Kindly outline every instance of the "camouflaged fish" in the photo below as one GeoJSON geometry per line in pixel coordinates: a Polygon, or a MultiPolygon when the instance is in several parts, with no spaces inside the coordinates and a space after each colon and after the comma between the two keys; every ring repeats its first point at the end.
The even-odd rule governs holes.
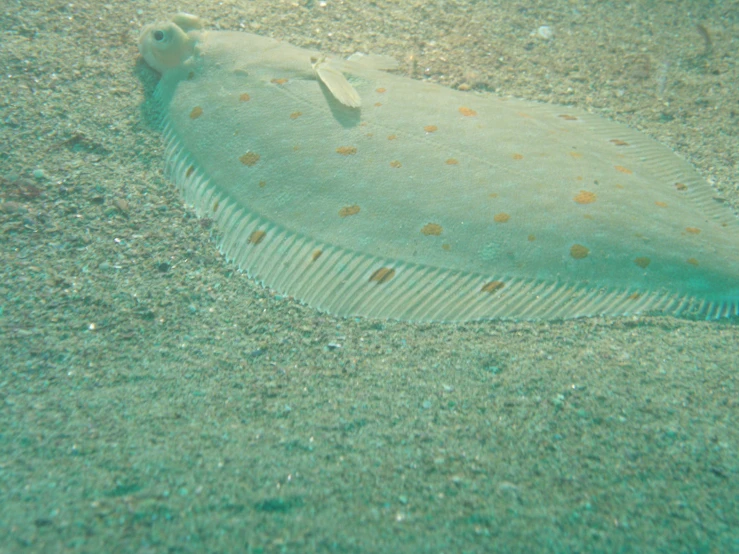
{"type": "Polygon", "coordinates": [[[204,30],[198,17],[182,14],[143,29],[139,48],[146,62],[162,76],[155,92],[163,113],[167,173],[200,216],[214,219],[222,232],[221,251],[243,270],[269,288],[332,314],[417,321],[458,321],[489,318],[552,319],[599,315],[657,313],[707,318],[734,316],[739,312],[739,219],[690,165],[647,136],[625,126],[573,108],[458,91],[388,73],[393,64],[378,56],[354,56],[347,61],[249,33],[204,30]]]}

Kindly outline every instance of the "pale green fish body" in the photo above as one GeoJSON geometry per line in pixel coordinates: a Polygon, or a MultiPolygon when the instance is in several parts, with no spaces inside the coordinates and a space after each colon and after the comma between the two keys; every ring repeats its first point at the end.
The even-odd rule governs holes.
{"type": "Polygon", "coordinates": [[[144,29],[140,48],[147,62],[163,74],[157,90],[164,114],[168,173],[200,216],[214,218],[223,234],[221,250],[251,276],[275,290],[330,313],[406,320],[545,319],[652,312],[710,318],[736,315],[739,311],[739,223],[735,214],[685,160],[640,132],[577,109],[452,90],[380,71],[377,57],[345,61],[247,33],[202,30],[196,17],[182,15],[144,29]]]}

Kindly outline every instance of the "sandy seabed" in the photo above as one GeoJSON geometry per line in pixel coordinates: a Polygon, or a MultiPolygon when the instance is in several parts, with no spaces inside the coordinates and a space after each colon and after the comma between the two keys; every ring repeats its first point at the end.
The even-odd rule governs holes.
{"type": "Polygon", "coordinates": [[[135,38],[143,25],[182,9],[199,14],[216,27],[261,33],[336,54],[368,51],[395,56],[408,76],[460,87],[583,107],[644,131],[691,161],[733,207],[739,206],[737,158],[739,151],[739,5],[735,2],[435,1],[158,3],[6,1],[0,20],[0,159],[0,552],[739,552],[739,329],[734,321],[698,322],[660,316],[521,323],[415,324],[334,318],[278,296],[238,272],[219,255],[210,229],[189,212],[162,174],[163,151],[148,99],[157,77],[139,61],[135,38]]]}

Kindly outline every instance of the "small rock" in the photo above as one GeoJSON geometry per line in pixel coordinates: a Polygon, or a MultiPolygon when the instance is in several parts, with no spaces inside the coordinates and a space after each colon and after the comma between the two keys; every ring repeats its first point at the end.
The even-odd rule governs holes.
{"type": "Polygon", "coordinates": [[[123,213],[128,213],[129,209],[129,205],[128,201],[122,198],[117,198],[113,200],[113,205],[114,205],[116,209],[123,213]]]}
{"type": "Polygon", "coordinates": [[[0,204],[0,211],[1,211],[7,214],[22,213],[26,213],[27,209],[21,204],[17,202],[11,201],[7,201],[0,204]]]}
{"type": "Polygon", "coordinates": [[[553,38],[554,33],[551,27],[544,25],[538,28],[536,32],[537,36],[545,40],[549,40],[553,38]]]}

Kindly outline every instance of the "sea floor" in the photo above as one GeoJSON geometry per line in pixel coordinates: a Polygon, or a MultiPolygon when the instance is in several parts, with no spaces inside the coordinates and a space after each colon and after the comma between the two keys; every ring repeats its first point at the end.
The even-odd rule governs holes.
{"type": "Polygon", "coordinates": [[[395,56],[409,77],[542,101],[576,105],[639,128],[690,160],[731,206],[739,208],[739,66],[739,6],[737,2],[435,1],[240,1],[204,3],[22,0],[0,9],[0,420],[0,553],[23,552],[409,552],[716,552],[739,552],[739,327],[732,321],[704,322],[662,317],[597,318],[560,322],[484,322],[461,324],[415,324],[331,317],[265,290],[221,258],[211,230],[188,210],[162,172],[164,153],[148,100],[157,77],[140,61],[135,41],[141,26],[180,10],[195,12],[217,27],[265,34],[339,55],[365,51],[395,56]]]}

